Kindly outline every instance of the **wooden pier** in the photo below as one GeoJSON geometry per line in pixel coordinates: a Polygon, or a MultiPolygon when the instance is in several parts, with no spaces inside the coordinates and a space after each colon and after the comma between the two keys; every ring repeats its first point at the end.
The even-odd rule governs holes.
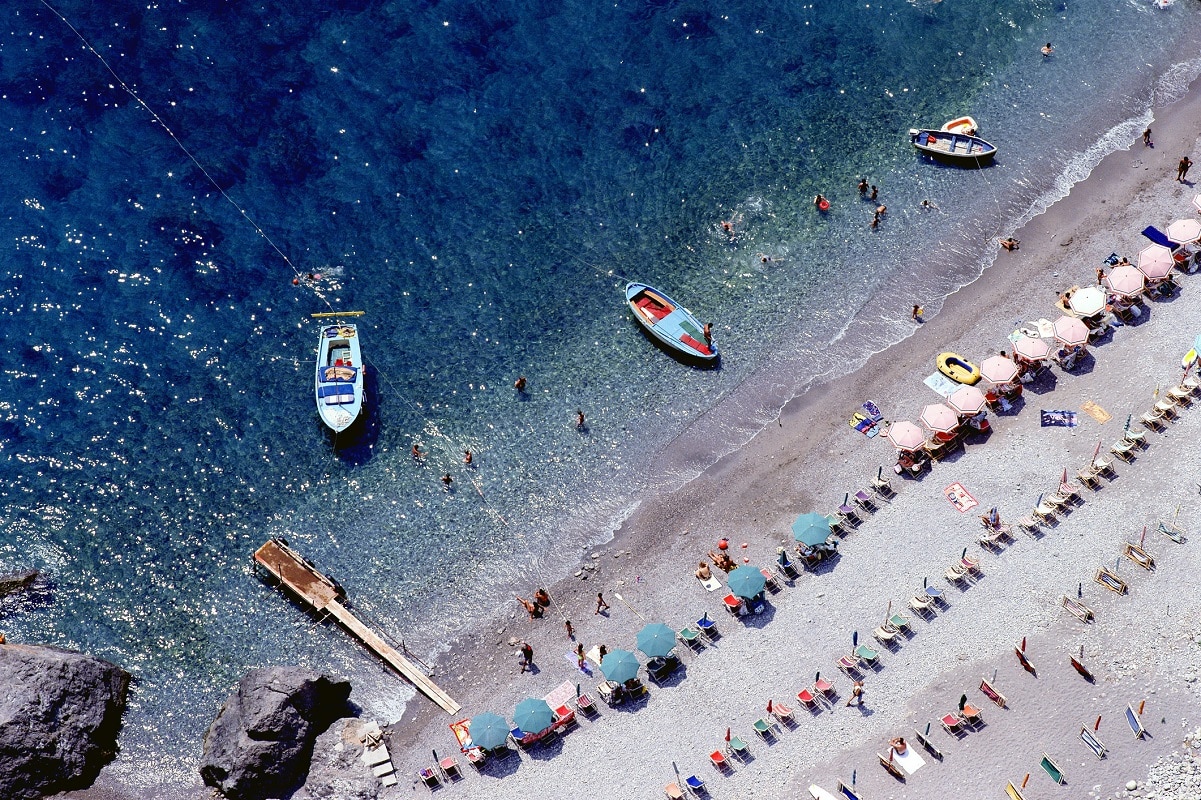
{"type": "Polygon", "coordinates": [[[263,569],[299,599],[319,612],[329,613],[367,646],[424,694],[451,715],[458,714],[461,706],[432,681],[426,672],[386,642],[380,635],[356,618],[342,603],[345,593],[337,583],[317,570],[313,564],[293,550],[282,540],[273,538],[260,547],[254,554],[254,565],[263,569]]]}

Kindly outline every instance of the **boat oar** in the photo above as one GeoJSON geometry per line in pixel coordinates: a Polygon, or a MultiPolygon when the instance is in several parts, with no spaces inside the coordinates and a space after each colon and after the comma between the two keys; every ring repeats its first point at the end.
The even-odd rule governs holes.
{"type": "Polygon", "coordinates": [[[645,618],[627,601],[625,599],[620,593],[614,592],[614,596],[625,605],[632,612],[641,619],[645,622],[645,618]]]}

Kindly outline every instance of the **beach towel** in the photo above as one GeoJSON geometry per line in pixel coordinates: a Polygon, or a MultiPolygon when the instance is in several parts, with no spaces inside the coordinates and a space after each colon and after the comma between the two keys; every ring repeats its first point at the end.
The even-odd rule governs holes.
{"type": "Polygon", "coordinates": [[[873,401],[866,401],[861,405],[864,411],[872,421],[879,422],[882,418],[882,413],[873,401]]]}
{"type": "Polygon", "coordinates": [[[965,513],[978,505],[978,502],[960,483],[956,482],[944,488],[944,495],[961,513],[965,513]]]}
{"type": "Polygon", "coordinates": [[[579,664],[578,656],[574,653],[570,652],[564,655],[566,659],[574,667],[580,670],[586,676],[592,677],[594,674],[586,659],[582,667],[579,664]]]}
{"type": "Polygon", "coordinates": [[[1041,410],[1041,427],[1059,426],[1073,428],[1078,426],[1077,413],[1073,411],[1063,410],[1041,410]]]}
{"type": "Polygon", "coordinates": [[[848,425],[870,438],[874,437],[879,433],[879,429],[875,421],[869,418],[862,412],[857,411],[853,413],[851,417],[848,421],[848,425]]]}
{"type": "Polygon", "coordinates": [[[1101,423],[1105,423],[1112,419],[1112,415],[1098,404],[1091,400],[1087,400],[1082,402],[1081,406],[1084,411],[1097,421],[1101,423]]]}
{"type": "Polygon", "coordinates": [[[907,774],[911,775],[926,764],[924,760],[914,747],[907,747],[904,755],[898,754],[894,748],[891,752],[893,762],[901,767],[907,774]]]}
{"type": "Polygon", "coordinates": [[[711,577],[707,580],[701,581],[701,582],[705,589],[711,592],[722,588],[721,582],[715,577],[711,577]]]}
{"type": "Polygon", "coordinates": [[[951,380],[938,371],[923,380],[927,386],[943,397],[948,397],[960,388],[961,385],[951,380]]]}

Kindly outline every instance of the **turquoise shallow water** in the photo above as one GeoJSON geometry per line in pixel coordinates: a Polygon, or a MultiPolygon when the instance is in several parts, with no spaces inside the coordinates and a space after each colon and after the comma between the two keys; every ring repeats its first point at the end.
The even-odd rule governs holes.
{"type": "MultiPolygon", "coordinates": [[[[755,374],[773,374],[785,397],[907,335],[911,299],[936,300],[978,274],[994,253],[989,240],[1061,195],[1103,155],[1141,132],[1147,108],[1180,92],[1196,73],[1197,9],[1120,0],[1074,3],[961,0],[866,3],[492,3],[163,3],[148,8],[68,2],[58,8],[192,153],[243,216],[45,5],[19,0],[0,35],[0,102],[4,103],[0,229],[0,506],[8,523],[0,540],[0,569],[37,565],[48,578],[36,594],[0,607],[9,636],[82,649],[122,664],[139,678],[122,740],[120,768],[191,771],[214,706],[248,666],[289,661],[356,674],[356,699],[375,713],[394,716],[404,702],[392,678],[341,636],[314,634],[311,621],[252,576],[248,558],[265,537],[280,533],[340,579],[365,615],[424,654],[491,607],[502,586],[560,572],[648,487],[689,477],[657,471],[654,458],[678,433],[755,374]],[[310,396],[315,310],[365,309],[360,323],[372,390],[372,415],[355,437],[332,442],[317,422],[310,396]],[[715,326],[724,357],[720,370],[695,370],[663,356],[630,322],[618,291],[627,277],[658,284],[715,326]],[[918,160],[903,133],[969,112],[1002,151],[994,168],[962,172],[918,160]],[[853,186],[861,175],[878,185],[889,212],[878,231],[853,186]],[[294,270],[324,274],[317,286],[293,285],[294,270]],[[810,205],[817,191],[834,201],[825,217],[810,205]],[[408,456],[414,441],[430,452],[421,466],[408,456]],[[529,395],[516,399],[510,385],[524,373],[529,395]],[[587,412],[587,432],[574,429],[575,409],[587,412]],[[447,471],[457,478],[451,493],[437,479],[447,471]]],[[[712,426],[714,455],[740,443],[762,422],[752,416],[712,426]]]]}

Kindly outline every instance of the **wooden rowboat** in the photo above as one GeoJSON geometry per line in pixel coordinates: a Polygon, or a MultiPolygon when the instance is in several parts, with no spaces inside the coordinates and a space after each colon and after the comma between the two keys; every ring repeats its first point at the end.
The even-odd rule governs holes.
{"type": "Polygon", "coordinates": [[[718,352],[711,335],[707,336],[705,329],[688,310],[659,290],[639,282],[629,282],[625,290],[626,300],[638,323],[652,338],[678,355],[693,360],[710,363],[717,361],[718,352]]]}
{"type": "Polygon", "coordinates": [[[920,152],[940,160],[964,166],[981,166],[992,161],[997,152],[997,148],[979,137],[955,132],[938,131],[929,129],[910,129],[909,134],[911,142],[920,152]]]}
{"type": "Polygon", "coordinates": [[[940,130],[945,132],[965,134],[969,136],[975,136],[978,132],[978,126],[975,120],[970,116],[966,115],[949,121],[942,126],[940,130]]]}

